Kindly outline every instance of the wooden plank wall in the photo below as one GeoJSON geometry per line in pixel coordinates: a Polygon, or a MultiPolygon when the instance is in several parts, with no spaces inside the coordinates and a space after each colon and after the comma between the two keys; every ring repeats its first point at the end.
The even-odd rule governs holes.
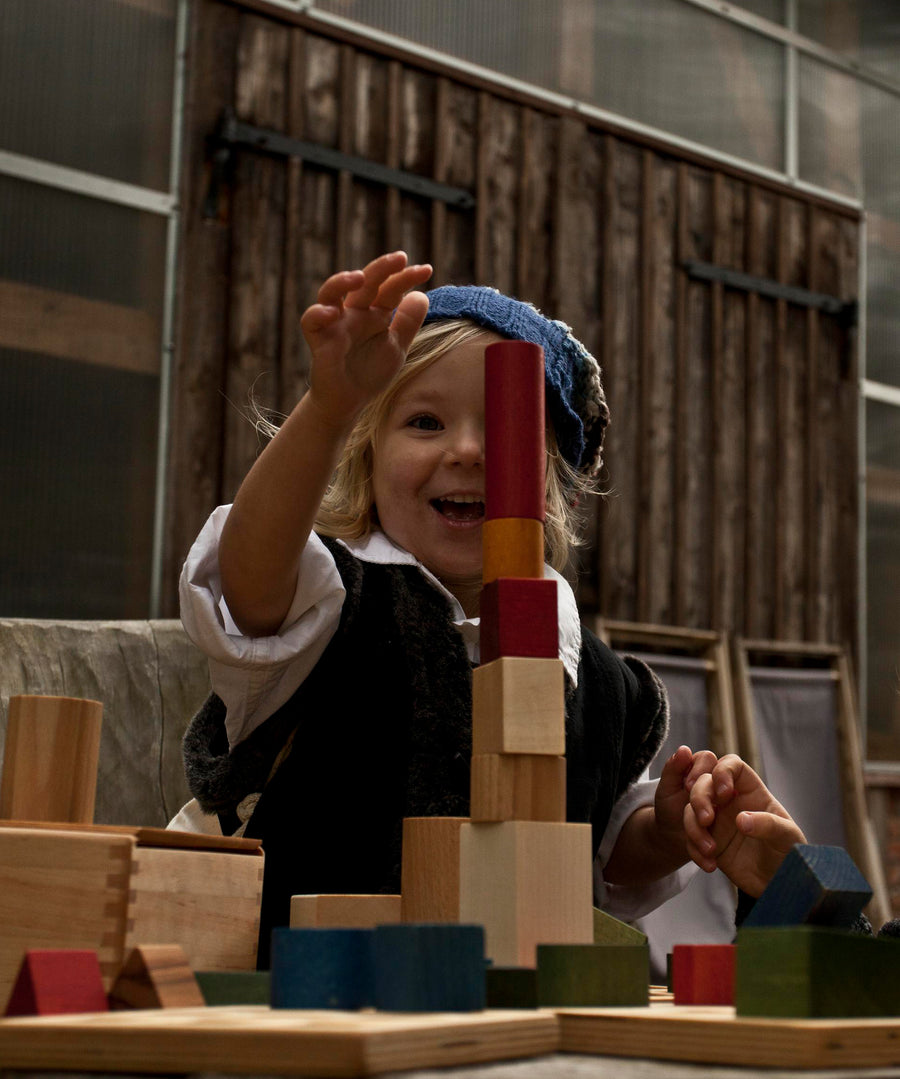
{"type": "Polygon", "coordinates": [[[172,613],[180,562],[212,506],[230,499],[259,447],[245,414],[250,388],[262,404],[287,412],[304,390],[308,363],[297,320],[324,276],[398,246],[435,266],[435,282],[484,282],[527,299],[570,324],[601,361],[613,418],[607,441],[606,497],[589,508],[588,546],[580,555],[579,595],[584,608],[613,619],[738,632],[756,638],[856,643],[857,397],[854,339],[832,319],[786,302],[691,279],[680,264],[696,259],[851,299],[856,296],[858,221],[839,208],[590,123],[586,119],[357,41],[213,0],[197,0],[193,21],[172,469],[167,593],[172,613]],[[466,188],[476,196],[475,210],[465,211],[294,161],[240,151],[214,218],[202,216],[212,170],[206,139],[229,105],[244,120],[466,188]]]}

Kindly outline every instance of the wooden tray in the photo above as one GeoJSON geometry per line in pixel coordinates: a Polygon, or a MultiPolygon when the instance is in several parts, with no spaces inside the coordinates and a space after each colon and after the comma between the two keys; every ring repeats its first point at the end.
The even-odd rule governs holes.
{"type": "Polygon", "coordinates": [[[677,1005],[656,1002],[647,1008],[559,1009],[560,1051],[702,1063],[791,1069],[863,1068],[900,1064],[900,1018],[852,1019],[799,1019],[735,1018],[734,1007],[677,1005]]]}
{"type": "Polygon", "coordinates": [[[99,1071],[162,1073],[222,1072],[234,1074],[309,1074],[325,1077],[357,1077],[395,1070],[456,1065],[534,1056],[554,1052],[558,1045],[558,1024],[551,1011],[494,1010],[472,1013],[402,1014],[394,1013],[274,1010],[264,1006],[229,1006],[56,1016],[0,1019],[0,1062],[7,1069],[99,1071]]]}

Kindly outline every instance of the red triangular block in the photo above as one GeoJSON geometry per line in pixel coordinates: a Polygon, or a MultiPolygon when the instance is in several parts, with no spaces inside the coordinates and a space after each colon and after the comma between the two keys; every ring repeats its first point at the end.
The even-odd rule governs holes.
{"type": "Polygon", "coordinates": [[[97,952],[90,950],[66,949],[35,949],[26,951],[5,1010],[5,1016],[38,1015],[108,1011],[108,1000],[104,989],[97,952]]]}

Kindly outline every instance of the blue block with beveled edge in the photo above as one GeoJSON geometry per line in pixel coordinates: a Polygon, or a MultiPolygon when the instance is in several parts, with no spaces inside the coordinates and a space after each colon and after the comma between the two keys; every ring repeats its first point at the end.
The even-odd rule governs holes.
{"type": "Polygon", "coordinates": [[[272,933],[270,988],[271,1008],[355,1010],[373,1005],[374,1001],[373,956],[372,948],[373,930],[344,928],[298,928],[278,927],[272,933]]]}
{"type": "Polygon", "coordinates": [[[809,924],[839,928],[849,928],[872,897],[872,889],[846,851],[836,846],[796,844],[784,859],[743,923],[744,927],[787,926],[809,924]]]}
{"type": "Polygon", "coordinates": [[[484,931],[481,925],[460,925],[449,923],[411,923],[377,926],[373,932],[373,951],[375,975],[375,1005],[379,1010],[413,1012],[482,1010],[485,1006],[485,974],[484,931]]]}

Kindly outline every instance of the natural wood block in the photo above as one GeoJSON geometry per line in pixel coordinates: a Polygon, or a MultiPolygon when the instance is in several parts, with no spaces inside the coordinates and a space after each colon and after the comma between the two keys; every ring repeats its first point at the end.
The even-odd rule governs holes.
{"type": "Polygon", "coordinates": [[[174,943],[182,945],[192,966],[226,969],[255,969],[263,859],[255,841],[217,840],[219,850],[155,847],[152,843],[206,844],[210,838],[154,829],[72,826],[64,830],[8,824],[0,827],[0,925],[0,999],[9,992],[26,948],[75,948],[96,950],[107,992],[131,948],[143,943],[174,943]]]}
{"type": "Polygon", "coordinates": [[[671,969],[672,986],[675,1004],[690,1004],[729,1005],[734,1003],[735,955],[735,946],[731,944],[691,944],[673,946],[671,969]]]}
{"type": "Polygon", "coordinates": [[[110,1006],[114,1008],[169,1008],[203,1006],[205,1002],[183,948],[178,945],[140,945],[132,949],[110,991],[110,1006]]]}
{"type": "Polygon", "coordinates": [[[538,1008],[537,985],[537,972],[535,968],[525,967],[502,967],[489,965],[486,970],[486,1007],[491,1008],[538,1008]]]}
{"type": "Polygon", "coordinates": [[[276,927],[272,934],[270,992],[271,1008],[330,1009],[352,1010],[374,1005],[374,985],[372,935],[375,931],[370,929],[329,929],[276,927]]]}
{"type": "Polygon", "coordinates": [[[562,756],[565,752],[565,731],[564,668],[561,660],[505,657],[475,668],[473,672],[473,754],[505,753],[562,756]]]}
{"type": "Polygon", "coordinates": [[[270,1004],[270,971],[195,971],[195,978],[207,1006],[270,1004]]]}
{"type": "Polygon", "coordinates": [[[529,342],[509,340],[490,344],[485,348],[485,519],[520,517],[543,521],[545,514],[545,477],[546,461],[545,438],[545,381],[543,348],[529,342]]]}
{"type": "Polygon", "coordinates": [[[471,820],[478,821],[535,820],[562,822],[566,820],[566,763],[564,757],[538,754],[492,754],[474,754],[471,763],[471,791],[470,798],[471,820]]]}
{"type": "Polygon", "coordinates": [[[401,917],[403,922],[459,922],[460,916],[460,831],[469,818],[443,817],[404,818],[402,836],[401,897],[401,917]]]}
{"type": "Polygon", "coordinates": [[[538,944],[537,949],[537,985],[539,1006],[647,1006],[649,999],[649,946],[629,944],[538,944]]]}
{"type": "Polygon", "coordinates": [[[386,895],[321,894],[317,895],[296,895],[291,897],[290,928],[372,928],[379,924],[397,923],[401,921],[401,895],[386,895]]]}
{"type": "Polygon", "coordinates": [[[382,1011],[411,1012],[476,1011],[485,1008],[485,973],[484,930],[480,925],[427,924],[381,925],[372,932],[376,1007],[382,1011]]]}
{"type": "Polygon", "coordinates": [[[25,953],[5,1009],[6,1016],[37,1015],[108,1011],[108,1003],[96,950],[87,949],[29,949],[25,953]]]}
{"type": "Polygon", "coordinates": [[[597,908],[593,908],[594,935],[593,940],[595,944],[621,944],[642,945],[647,944],[648,938],[642,931],[620,920],[597,908]]]}
{"type": "Polygon", "coordinates": [[[57,696],[18,695],[10,697],[0,790],[0,819],[89,823],[93,822],[103,706],[99,701],[57,696]]]}
{"type": "Polygon", "coordinates": [[[482,527],[483,568],[482,573],[483,584],[488,584],[499,577],[542,579],[544,574],[544,529],[541,521],[528,518],[502,517],[484,521],[482,527]]]}
{"type": "Polygon", "coordinates": [[[735,979],[735,1006],[737,1015],[792,1018],[859,1017],[900,1016],[900,942],[818,926],[742,928],[738,931],[735,979]]]}
{"type": "Polygon", "coordinates": [[[496,965],[534,967],[537,943],[589,943],[593,940],[591,827],[587,824],[512,821],[499,823],[466,823],[460,831],[460,922],[485,925],[487,955],[496,965]]]}
{"type": "Polygon", "coordinates": [[[483,586],[480,599],[480,658],[483,665],[503,656],[559,658],[557,584],[554,579],[500,577],[483,586]]]}
{"type": "Polygon", "coordinates": [[[787,855],[743,923],[744,927],[813,924],[848,929],[872,897],[872,890],[846,851],[839,847],[796,844],[787,855]]]}

